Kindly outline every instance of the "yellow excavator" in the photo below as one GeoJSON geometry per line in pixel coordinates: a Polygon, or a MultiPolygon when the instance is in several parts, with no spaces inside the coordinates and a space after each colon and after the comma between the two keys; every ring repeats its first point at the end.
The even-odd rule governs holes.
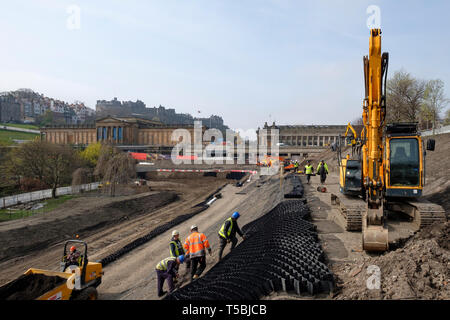
{"type": "MultiPolygon", "coordinates": [[[[364,127],[360,139],[356,140],[356,134],[353,129],[352,147],[356,147],[356,155],[341,157],[341,150],[338,146],[338,156],[340,176],[340,190],[341,196],[332,195],[332,202],[338,204],[341,212],[345,219],[347,230],[362,231],[362,246],[365,251],[386,251],[389,247],[389,237],[387,225],[387,210],[408,214],[416,230],[437,221],[446,221],[445,212],[441,206],[428,202],[421,197],[425,181],[425,147],[416,123],[400,123],[386,124],[386,85],[389,55],[381,52],[381,29],[370,29],[369,55],[363,57],[365,86],[365,94],[362,117],[364,127]]],[[[430,138],[427,142],[426,150],[434,151],[435,141],[430,138]]]]}

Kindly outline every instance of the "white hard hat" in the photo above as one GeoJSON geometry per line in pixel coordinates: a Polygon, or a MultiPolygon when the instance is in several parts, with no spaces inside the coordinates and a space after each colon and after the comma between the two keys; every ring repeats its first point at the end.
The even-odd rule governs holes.
{"type": "Polygon", "coordinates": [[[178,230],[174,230],[172,233],[172,236],[179,235],[179,234],[178,230]]]}
{"type": "Polygon", "coordinates": [[[199,228],[196,226],[198,225],[192,225],[190,229],[191,230],[199,228]]]}

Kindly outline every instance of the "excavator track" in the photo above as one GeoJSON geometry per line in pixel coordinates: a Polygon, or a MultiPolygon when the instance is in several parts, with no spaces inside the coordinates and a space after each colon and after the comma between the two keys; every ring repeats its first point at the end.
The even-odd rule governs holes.
{"type": "Polygon", "coordinates": [[[447,220],[445,211],[442,206],[421,199],[420,201],[408,201],[408,204],[414,207],[415,213],[414,221],[420,229],[425,227],[431,225],[436,222],[444,222],[447,220]]]}
{"type": "Polygon", "coordinates": [[[344,195],[339,195],[339,196],[332,195],[332,204],[333,202],[333,196],[335,197],[335,204],[339,206],[339,211],[344,219],[344,223],[343,227],[348,231],[362,231],[362,217],[367,205],[365,203],[362,199],[357,198],[353,199],[344,195]]]}
{"type": "Polygon", "coordinates": [[[403,212],[409,215],[414,223],[417,229],[421,229],[430,225],[436,222],[444,223],[447,219],[445,211],[443,207],[437,204],[432,203],[424,199],[420,199],[418,200],[412,200],[403,202],[399,202],[389,203],[389,208],[399,212],[403,212]]]}

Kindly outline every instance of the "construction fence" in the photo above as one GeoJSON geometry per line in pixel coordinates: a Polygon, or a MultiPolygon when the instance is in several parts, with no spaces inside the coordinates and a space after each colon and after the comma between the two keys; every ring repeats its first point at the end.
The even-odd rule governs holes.
{"type": "Polygon", "coordinates": [[[433,130],[423,131],[421,133],[422,136],[428,136],[441,134],[450,133],[450,125],[449,125],[434,129],[434,133],[433,130]]]}
{"type": "MultiPolygon", "coordinates": [[[[0,198],[0,208],[4,208],[15,205],[23,203],[45,199],[52,197],[52,189],[46,189],[33,192],[26,193],[0,198]]],[[[81,190],[85,191],[89,191],[98,189],[100,182],[95,182],[93,183],[79,185],[74,187],[70,186],[66,187],[61,187],[56,189],[56,195],[58,196],[71,194],[80,192],[81,190]]]]}

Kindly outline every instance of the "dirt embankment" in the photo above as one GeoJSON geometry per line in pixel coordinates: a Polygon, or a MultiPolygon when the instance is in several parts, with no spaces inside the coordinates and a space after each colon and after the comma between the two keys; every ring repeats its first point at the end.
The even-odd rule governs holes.
{"type": "Polygon", "coordinates": [[[426,184],[424,190],[425,199],[443,206],[448,215],[450,211],[450,169],[448,164],[448,160],[450,156],[450,133],[447,134],[442,134],[429,137],[424,137],[424,141],[429,138],[435,139],[436,143],[435,151],[427,151],[425,163],[426,163],[425,169],[426,179],[426,184]]]}
{"type": "Polygon", "coordinates": [[[42,215],[37,215],[28,219],[22,219],[0,224],[0,257],[0,261],[23,255],[46,247],[57,242],[73,238],[77,234],[84,237],[102,228],[111,226],[134,217],[152,211],[175,201],[179,198],[175,192],[152,192],[135,196],[131,196],[111,202],[111,199],[100,199],[89,197],[82,197],[70,200],[61,208],[42,215]]]}
{"type": "Polygon", "coordinates": [[[445,299],[450,299],[450,223],[436,224],[422,230],[406,242],[403,247],[379,256],[367,258],[362,264],[341,264],[334,266],[333,273],[341,275],[337,280],[338,291],[334,299],[445,299]],[[380,289],[368,289],[367,282],[371,276],[367,271],[370,266],[380,267],[380,289]]]}

